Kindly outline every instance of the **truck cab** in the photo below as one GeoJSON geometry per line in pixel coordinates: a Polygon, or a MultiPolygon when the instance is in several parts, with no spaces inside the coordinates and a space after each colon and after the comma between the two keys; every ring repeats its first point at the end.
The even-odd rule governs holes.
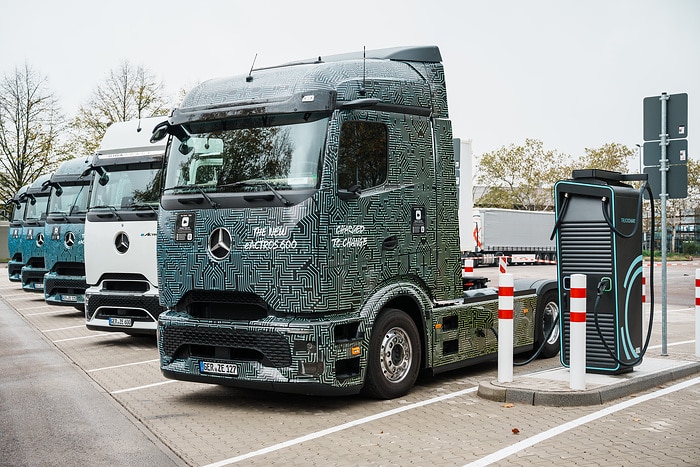
{"type": "Polygon", "coordinates": [[[27,199],[25,211],[22,245],[22,258],[25,263],[21,270],[20,276],[23,290],[30,292],[43,292],[44,275],[47,271],[44,260],[44,247],[45,241],[44,228],[51,189],[49,185],[51,174],[47,174],[39,177],[30,185],[25,194],[27,199]]]}
{"type": "MultiPolygon", "coordinates": [[[[379,398],[395,398],[409,391],[421,369],[437,372],[493,357],[497,344],[492,329],[498,301],[492,289],[478,297],[463,297],[452,134],[441,54],[436,46],[387,49],[316,58],[253,71],[247,75],[208,81],[193,89],[165,123],[154,130],[154,140],[170,135],[158,224],[158,259],[161,302],[168,310],[159,317],[158,336],[161,370],[168,378],[253,388],[315,394],[350,394],[362,391],[379,398]]],[[[519,351],[533,349],[534,315],[520,311],[523,332],[516,342],[519,351]]],[[[528,310],[536,307],[537,290],[527,287],[517,293],[520,308],[528,310]]]]}
{"type": "Polygon", "coordinates": [[[44,277],[44,296],[47,303],[55,305],[67,305],[82,310],[84,306],[84,295],[86,288],[84,257],[84,226],[87,213],[92,173],[86,170],[91,162],[93,156],[83,156],[62,163],[51,177],[50,183],[52,189],[49,201],[44,234],[45,240],[44,255],[47,272],[44,277]]]}
{"type": "Polygon", "coordinates": [[[13,282],[21,282],[21,270],[24,265],[22,254],[22,239],[24,235],[23,229],[27,198],[25,194],[30,185],[29,184],[22,187],[7,203],[10,206],[11,212],[9,219],[8,242],[8,251],[10,259],[8,263],[8,270],[9,280],[13,282]]]}
{"type": "Polygon", "coordinates": [[[155,334],[156,321],[163,308],[159,305],[156,257],[156,225],[162,166],[165,144],[150,144],[150,134],[156,125],[163,122],[165,118],[154,117],[113,123],[107,130],[100,146],[93,158],[90,170],[94,172],[90,198],[90,205],[85,222],[85,265],[87,288],[85,295],[86,328],[93,330],[124,332],[128,334],[155,334]]]}

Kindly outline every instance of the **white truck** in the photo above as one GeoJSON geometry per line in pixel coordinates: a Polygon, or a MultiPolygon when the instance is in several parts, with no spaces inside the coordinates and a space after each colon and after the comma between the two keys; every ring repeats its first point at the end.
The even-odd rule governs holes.
{"type": "Polygon", "coordinates": [[[113,123],[108,129],[88,171],[94,171],[90,204],[85,225],[85,269],[88,288],[85,294],[86,328],[93,330],[124,332],[128,334],[155,334],[157,319],[163,308],[159,305],[156,253],[156,227],[161,175],[165,143],[153,144],[149,141],[153,127],[166,120],[162,116],[124,122],[113,123]]]}
{"type": "Polygon", "coordinates": [[[474,266],[485,265],[497,265],[501,257],[505,257],[509,264],[553,264],[556,260],[556,248],[555,241],[550,238],[554,227],[555,219],[554,212],[517,210],[489,208],[473,209],[472,226],[472,247],[467,254],[467,258],[473,260],[474,266]]]}

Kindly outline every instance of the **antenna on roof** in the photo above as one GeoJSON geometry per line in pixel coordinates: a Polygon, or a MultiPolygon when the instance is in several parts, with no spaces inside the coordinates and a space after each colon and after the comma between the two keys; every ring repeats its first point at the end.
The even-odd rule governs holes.
{"type": "Polygon", "coordinates": [[[255,62],[257,58],[257,53],[256,53],[252,64],[250,70],[249,74],[246,78],[246,82],[252,82],[253,80],[252,72],[254,67],[255,62]]]}
{"type": "Polygon", "coordinates": [[[363,46],[363,79],[362,86],[359,92],[359,96],[364,97],[366,94],[366,46],[363,46]]]}

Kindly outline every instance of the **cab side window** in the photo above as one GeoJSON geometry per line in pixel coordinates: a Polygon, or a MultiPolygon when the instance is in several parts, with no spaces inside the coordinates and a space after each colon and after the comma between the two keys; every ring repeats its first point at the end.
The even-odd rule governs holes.
{"type": "Polygon", "coordinates": [[[358,188],[364,190],[381,185],[386,181],[388,168],[388,157],[387,128],[383,123],[360,121],[345,121],[341,128],[339,141],[338,160],[338,189],[354,191],[358,188]]]}

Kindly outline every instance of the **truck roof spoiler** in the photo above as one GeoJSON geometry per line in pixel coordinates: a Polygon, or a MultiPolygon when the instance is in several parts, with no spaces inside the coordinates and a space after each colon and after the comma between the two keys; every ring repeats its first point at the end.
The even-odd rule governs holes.
{"type": "Polygon", "coordinates": [[[314,58],[286,63],[279,66],[287,66],[301,64],[331,62],[335,62],[348,60],[371,59],[378,59],[402,61],[412,61],[419,62],[438,63],[442,61],[441,53],[437,46],[405,46],[403,47],[397,47],[363,51],[353,52],[314,58]]]}

